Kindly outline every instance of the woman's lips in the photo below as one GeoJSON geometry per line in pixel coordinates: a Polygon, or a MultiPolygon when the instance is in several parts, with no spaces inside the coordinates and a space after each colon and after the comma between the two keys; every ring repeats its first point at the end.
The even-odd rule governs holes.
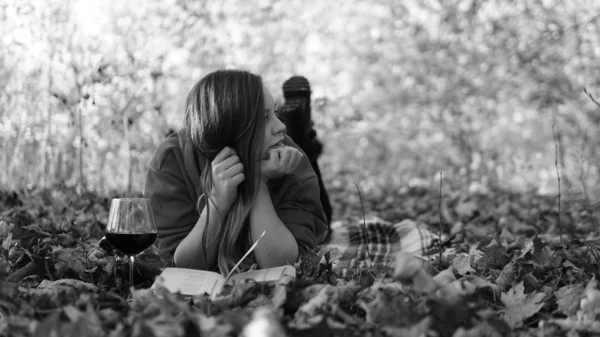
{"type": "Polygon", "coordinates": [[[272,148],[276,148],[284,146],[283,141],[282,139],[280,142],[279,140],[279,142],[275,144],[270,147],[272,150],[272,148]]]}

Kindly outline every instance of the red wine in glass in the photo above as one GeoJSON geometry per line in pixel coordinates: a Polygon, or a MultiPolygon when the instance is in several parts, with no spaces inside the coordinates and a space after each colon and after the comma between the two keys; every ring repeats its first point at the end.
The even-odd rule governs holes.
{"type": "Polygon", "coordinates": [[[105,237],[109,241],[112,246],[124,254],[129,256],[138,254],[148,248],[153,244],[157,237],[157,233],[144,233],[140,234],[132,233],[106,233],[105,237]]]}
{"type": "Polygon", "coordinates": [[[105,237],[110,244],[122,253],[129,256],[129,287],[133,286],[134,257],[138,254],[152,245],[157,237],[157,228],[149,199],[141,198],[116,198],[112,200],[109,214],[109,218],[106,230],[105,237]]]}

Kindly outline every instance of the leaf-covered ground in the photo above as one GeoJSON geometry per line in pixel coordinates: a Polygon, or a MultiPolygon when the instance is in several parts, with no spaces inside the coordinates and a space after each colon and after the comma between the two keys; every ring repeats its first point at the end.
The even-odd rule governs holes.
{"type": "Polygon", "coordinates": [[[598,285],[600,242],[598,231],[600,209],[596,206],[564,200],[559,216],[556,198],[497,191],[473,194],[457,193],[443,195],[441,210],[438,192],[414,189],[364,199],[362,208],[357,193],[350,188],[332,193],[337,218],[346,221],[360,221],[362,209],[389,221],[398,221],[408,218],[428,224],[437,232],[441,214],[443,232],[448,239],[443,244],[441,264],[439,251],[422,260],[399,252],[390,269],[362,270],[351,279],[338,279],[329,264],[318,263],[328,256],[326,251],[304,256],[298,266],[298,278],[294,283],[273,285],[237,284],[214,302],[202,297],[185,299],[158,289],[148,290],[162,265],[151,249],[140,255],[135,275],[135,290],[128,289],[126,262],[102,242],[110,199],[91,194],[79,195],[70,189],[0,192],[0,336],[215,336],[427,336],[584,336],[600,334],[600,292],[598,285]]]}

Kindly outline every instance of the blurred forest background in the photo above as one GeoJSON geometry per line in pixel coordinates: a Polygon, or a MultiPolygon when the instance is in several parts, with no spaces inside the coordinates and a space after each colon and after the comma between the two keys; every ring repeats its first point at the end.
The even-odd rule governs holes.
{"type": "Polygon", "coordinates": [[[583,90],[600,99],[600,2],[593,0],[400,0],[286,0],[210,0],[200,1],[0,0],[0,181],[4,189],[74,185],[101,193],[139,193],[154,149],[169,131],[181,127],[184,100],[192,85],[206,73],[223,67],[243,68],[262,74],[268,86],[280,98],[282,81],[295,74],[308,77],[313,89],[313,116],[317,133],[326,146],[320,164],[328,189],[350,188],[355,181],[365,195],[375,197],[412,186],[439,187],[439,172],[443,172],[444,183],[465,190],[496,188],[554,194],[557,190],[555,158],[561,175],[562,195],[594,203],[600,201],[600,109],[583,90]]]}

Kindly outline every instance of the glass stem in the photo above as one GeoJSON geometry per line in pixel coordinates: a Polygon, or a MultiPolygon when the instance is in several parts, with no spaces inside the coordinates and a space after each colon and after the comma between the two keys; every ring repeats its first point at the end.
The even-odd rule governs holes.
{"type": "Polygon", "coordinates": [[[130,259],[129,264],[129,286],[130,288],[134,286],[133,278],[134,264],[134,256],[130,254],[129,259],[130,259]]]}

